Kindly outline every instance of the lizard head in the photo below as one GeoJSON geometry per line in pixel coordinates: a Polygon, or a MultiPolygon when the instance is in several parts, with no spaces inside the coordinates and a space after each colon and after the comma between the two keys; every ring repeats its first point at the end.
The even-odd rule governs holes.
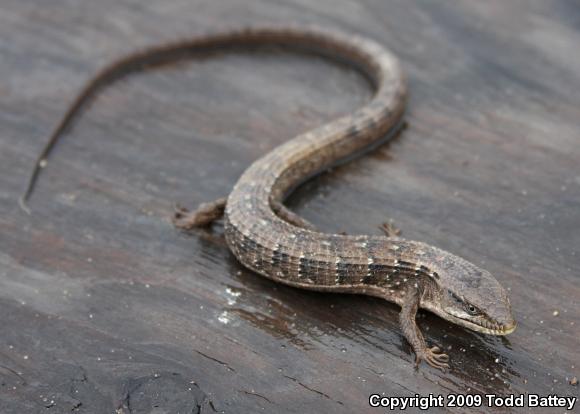
{"type": "Polygon", "coordinates": [[[506,291],[490,273],[460,258],[447,253],[439,262],[438,277],[435,281],[434,291],[426,307],[445,319],[472,330],[493,335],[506,335],[514,331],[517,325],[512,313],[510,302],[506,291]]]}

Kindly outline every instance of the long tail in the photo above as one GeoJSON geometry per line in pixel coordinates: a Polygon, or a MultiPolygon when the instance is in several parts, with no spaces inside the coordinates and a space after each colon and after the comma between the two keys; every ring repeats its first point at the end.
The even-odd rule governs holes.
{"type": "MultiPolygon", "coordinates": [[[[19,207],[29,215],[31,211],[27,204],[34,190],[42,169],[47,166],[48,158],[59,140],[82,110],[91,100],[101,88],[130,73],[142,70],[154,66],[188,58],[193,53],[201,53],[246,46],[267,45],[289,46],[293,49],[305,50],[316,49],[318,53],[325,52],[332,54],[337,47],[325,37],[320,29],[306,26],[273,27],[247,27],[234,29],[215,34],[208,34],[188,39],[151,47],[135,53],[130,54],[108,65],[99,72],[84,86],[57,125],[36,160],[23,194],[19,200],[19,207]]],[[[368,78],[373,78],[371,73],[368,78]]],[[[356,49],[351,52],[356,53],[356,49]]]]}

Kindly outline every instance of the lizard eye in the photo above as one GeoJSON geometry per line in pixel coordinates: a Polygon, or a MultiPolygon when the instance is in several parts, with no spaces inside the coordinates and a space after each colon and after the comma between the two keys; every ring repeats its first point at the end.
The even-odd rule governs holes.
{"type": "Polygon", "coordinates": [[[465,307],[466,312],[473,316],[478,315],[479,313],[478,309],[474,306],[470,304],[466,304],[465,307]]]}

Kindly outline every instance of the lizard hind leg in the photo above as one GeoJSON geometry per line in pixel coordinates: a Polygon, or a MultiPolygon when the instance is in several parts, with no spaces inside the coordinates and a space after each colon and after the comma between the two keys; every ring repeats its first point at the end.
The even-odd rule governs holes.
{"type": "MultiPolygon", "coordinates": [[[[307,220],[301,217],[287,208],[280,202],[272,202],[271,206],[275,214],[287,222],[298,227],[311,231],[318,232],[319,230],[316,226],[307,220]]],[[[337,234],[343,235],[347,235],[347,232],[342,231],[337,234]]]]}
{"type": "Polygon", "coordinates": [[[396,237],[400,236],[401,232],[401,230],[395,226],[391,220],[390,221],[382,223],[383,224],[379,225],[379,229],[388,237],[396,237]]]}
{"type": "Polygon", "coordinates": [[[223,216],[226,204],[227,198],[224,197],[208,203],[201,203],[195,211],[190,211],[184,207],[178,206],[176,208],[172,220],[175,227],[184,230],[191,230],[195,228],[205,227],[210,225],[215,221],[219,219],[223,216]]]}
{"type": "Polygon", "coordinates": [[[281,218],[289,223],[298,227],[313,231],[317,231],[316,227],[311,223],[285,207],[282,203],[278,202],[272,202],[271,206],[274,212],[281,218]]]}

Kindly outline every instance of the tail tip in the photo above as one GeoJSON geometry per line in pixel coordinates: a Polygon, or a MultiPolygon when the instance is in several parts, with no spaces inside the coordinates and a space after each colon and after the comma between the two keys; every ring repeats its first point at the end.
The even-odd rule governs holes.
{"type": "Polygon", "coordinates": [[[26,198],[24,197],[20,197],[18,202],[20,209],[26,213],[26,214],[31,215],[31,210],[28,206],[26,202],[26,198]]]}

